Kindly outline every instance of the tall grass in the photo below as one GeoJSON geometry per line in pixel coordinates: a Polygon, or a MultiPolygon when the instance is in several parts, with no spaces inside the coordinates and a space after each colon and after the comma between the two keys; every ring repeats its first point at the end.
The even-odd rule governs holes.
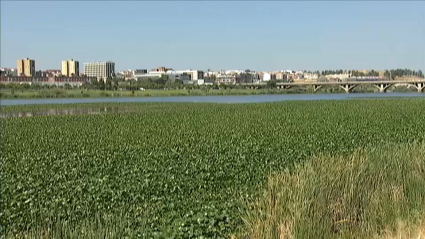
{"type": "Polygon", "coordinates": [[[133,238],[143,236],[144,226],[139,227],[139,230],[134,230],[134,225],[127,219],[129,215],[123,213],[118,215],[103,215],[97,214],[92,218],[82,221],[76,222],[72,222],[68,220],[56,217],[45,220],[53,223],[46,223],[40,220],[36,226],[23,231],[15,232],[10,231],[6,233],[4,238],[13,238],[24,239],[29,238],[52,239],[60,239],[64,238],[73,239],[83,238],[98,239],[129,238],[133,238]]]}
{"type": "Polygon", "coordinates": [[[358,150],[349,157],[331,157],[324,155],[316,157],[302,165],[296,166],[295,170],[287,171],[269,177],[267,187],[262,195],[257,201],[248,203],[249,209],[244,218],[246,228],[240,238],[395,238],[425,238],[425,143],[416,143],[414,144],[388,145],[381,147],[358,150]]]}

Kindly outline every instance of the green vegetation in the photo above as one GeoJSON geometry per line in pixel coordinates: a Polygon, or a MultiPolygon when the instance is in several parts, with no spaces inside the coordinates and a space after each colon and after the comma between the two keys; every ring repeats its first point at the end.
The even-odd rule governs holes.
{"type": "Polygon", "coordinates": [[[338,157],[326,155],[320,155],[297,167],[292,172],[288,171],[270,176],[264,194],[257,200],[249,205],[252,209],[245,215],[247,237],[263,239],[272,238],[373,238],[378,236],[383,237],[402,233],[396,238],[418,238],[421,229],[425,234],[425,228],[420,228],[425,217],[425,143],[415,143],[398,145],[390,144],[355,151],[352,155],[345,157],[338,157]],[[400,221],[406,225],[401,232],[397,232],[400,221]]]}
{"type": "Polygon", "coordinates": [[[55,89],[19,91],[0,91],[0,98],[5,99],[24,99],[47,98],[92,98],[115,97],[155,97],[178,96],[209,96],[232,95],[249,95],[272,94],[308,93],[306,89],[296,88],[287,90],[269,89],[230,89],[232,88],[214,89],[205,87],[198,89],[175,89],[163,90],[127,91],[128,90],[119,91],[83,90],[73,90],[55,89]]]}
{"type": "Polygon", "coordinates": [[[390,77],[390,75],[392,79],[395,79],[396,77],[413,76],[419,77],[423,78],[424,76],[423,72],[420,70],[417,71],[408,69],[396,69],[394,70],[389,70],[391,71],[386,70],[384,74],[385,77],[390,77]]]}
{"type": "MultiPolygon", "coordinates": [[[[229,86],[220,86],[220,89],[215,89],[207,86],[194,88],[182,89],[151,89],[142,91],[140,90],[121,90],[115,91],[109,90],[92,90],[70,89],[56,88],[52,89],[30,90],[32,89],[9,90],[0,90],[0,99],[11,99],[64,98],[93,98],[116,97],[156,97],[179,96],[209,96],[232,95],[254,95],[279,94],[313,93],[312,87],[295,87],[288,89],[276,89],[276,81],[271,81],[262,89],[247,89],[243,87],[229,86]]],[[[334,86],[324,86],[315,93],[346,93],[340,87],[334,86]]],[[[356,93],[378,92],[377,88],[373,86],[358,86],[352,91],[356,93]]],[[[418,92],[415,88],[411,87],[401,86],[396,87],[392,86],[388,91],[399,92],[418,92]]]]}
{"type": "MultiPolygon", "coordinates": [[[[424,99],[419,99],[397,100],[313,101],[248,104],[160,103],[136,104],[109,104],[113,106],[126,106],[136,110],[131,113],[17,118],[1,119],[2,133],[1,219],[2,233],[6,238],[29,237],[82,238],[86,237],[107,238],[139,237],[174,238],[222,238],[245,230],[243,220],[249,209],[246,203],[260,200],[262,192],[267,182],[267,176],[299,169],[295,166],[304,163],[314,155],[338,156],[347,157],[360,148],[372,149],[371,159],[375,159],[382,145],[413,144],[411,153],[423,149],[425,126],[424,99]]],[[[399,165],[405,167],[393,172],[395,179],[378,185],[400,185],[395,183],[405,182],[409,200],[414,197],[409,194],[421,195],[420,182],[400,173],[411,169],[404,164],[399,165]]],[[[387,215],[406,215],[418,206],[420,202],[412,200],[410,204],[401,204],[400,214],[387,215]]],[[[13,110],[39,109],[51,106],[13,106],[13,110]]],[[[390,168],[396,168],[397,155],[388,164],[390,168]]],[[[329,195],[337,197],[338,192],[331,193],[325,190],[320,198],[329,195]]],[[[384,164],[383,160],[366,164],[376,167],[384,164]]],[[[406,154],[402,149],[409,146],[400,146],[400,153],[406,154]]],[[[364,179],[361,183],[368,183],[370,179],[364,179]]],[[[385,221],[381,223],[368,225],[384,225],[385,221]]],[[[2,107],[6,112],[10,107],[2,107]]],[[[353,196],[353,202],[359,198],[353,196]]],[[[390,175],[381,178],[386,180],[390,175]]]]}
{"type": "MultiPolygon", "coordinates": [[[[323,76],[337,74],[342,74],[346,73],[351,75],[355,77],[368,76],[379,76],[379,72],[372,69],[369,71],[365,72],[357,70],[345,70],[339,69],[341,70],[326,70],[319,72],[318,71],[314,72],[315,73],[323,76]]],[[[390,79],[390,75],[393,80],[397,77],[412,76],[419,77],[423,78],[424,76],[423,72],[421,70],[415,71],[417,70],[405,69],[393,69],[389,70],[385,70],[384,72],[384,76],[390,79]]],[[[308,73],[313,73],[311,72],[309,71],[308,73]]]]}

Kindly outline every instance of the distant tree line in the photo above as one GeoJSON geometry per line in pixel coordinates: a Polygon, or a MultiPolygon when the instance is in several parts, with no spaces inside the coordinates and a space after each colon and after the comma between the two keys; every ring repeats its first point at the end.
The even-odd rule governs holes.
{"type": "MultiPolygon", "coordinates": [[[[350,74],[350,75],[355,77],[360,76],[379,76],[379,72],[374,70],[373,69],[365,73],[366,72],[355,70],[345,70],[339,69],[341,70],[325,70],[320,72],[320,75],[324,76],[328,75],[341,74],[346,74],[344,73],[350,74]]],[[[423,72],[420,70],[417,71],[408,69],[394,69],[389,71],[387,69],[384,73],[384,76],[389,78],[390,74],[393,79],[395,79],[395,77],[410,76],[422,77],[423,79],[424,75],[423,72]]],[[[310,73],[309,71],[306,73],[310,73]]]]}
{"type": "MultiPolygon", "coordinates": [[[[302,72],[310,74],[314,74],[321,75],[321,72],[320,71],[309,71],[305,70],[302,72]]],[[[322,72],[323,74],[324,72],[325,71],[322,72]]]]}
{"type": "Polygon", "coordinates": [[[350,75],[354,77],[371,76],[379,76],[379,72],[375,71],[372,68],[372,70],[366,73],[363,73],[365,72],[355,70],[349,71],[349,74],[352,74],[350,75]]]}
{"type": "Polygon", "coordinates": [[[321,71],[321,75],[327,75],[342,74],[344,73],[347,72],[341,69],[339,70],[327,70],[321,71]]]}
{"type": "Polygon", "coordinates": [[[394,79],[397,77],[408,76],[412,76],[419,77],[423,78],[424,76],[423,72],[420,70],[416,71],[408,69],[394,69],[396,70],[385,71],[384,74],[385,77],[394,79]]]}

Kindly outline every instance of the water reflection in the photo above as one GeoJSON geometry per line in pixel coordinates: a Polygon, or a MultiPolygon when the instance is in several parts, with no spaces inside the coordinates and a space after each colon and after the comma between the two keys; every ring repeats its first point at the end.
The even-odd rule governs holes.
{"type": "Polygon", "coordinates": [[[26,111],[4,112],[0,112],[0,118],[26,117],[40,116],[63,115],[92,115],[110,113],[117,113],[128,112],[132,110],[124,107],[87,107],[83,108],[81,107],[79,108],[55,108],[43,110],[35,111],[26,111]]]}
{"type": "Polygon", "coordinates": [[[190,96],[148,97],[116,98],[76,98],[54,99],[5,99],[0,100],[0,106],[24,105],[45,104],[58,104],[81,103],[125,103],[148,102],[194,102],[217,103],[251,103],[272,102],[281,101],[304,100],[340,100],[366,98],[414,98],[416,97],[425,98],[425,93],[398,93],[390,92],[388,93],[352,93],[348,94],[344,93],[340,94],[339,93],[319,94],[297,94],[265,95],[242,95],[220,96],[190,96]]]}

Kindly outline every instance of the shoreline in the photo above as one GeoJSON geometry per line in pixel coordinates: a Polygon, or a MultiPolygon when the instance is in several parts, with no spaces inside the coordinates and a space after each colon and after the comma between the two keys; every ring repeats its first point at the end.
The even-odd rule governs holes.
{"type": "MultiPolygon", "coordinates": [[[[313,92],[303,89],[291,89],[287,90],[279,89],[201,89],[180,89],[158,90],[131,91],[127,90],[117,91],[87,90],[71,90],[57,89],[26,91],[0,91],[0,99],[5,100],[43,99],[60,99],[79,98],[83,99],[98,98],[140,98],[163,97],[199,96],[231,96],[264,95],[302,95],[337,94],[346,93],[338,89],[332,88],[330,89],[321,91],[313,92]]],[[[362,90],[351,92],[348,94],[375,93],[380,94],[375,90],[362,89],[362,90]]],[[[388,92],[389,93],[418,93],[414,91],[405,89],[388,92]]]]}

